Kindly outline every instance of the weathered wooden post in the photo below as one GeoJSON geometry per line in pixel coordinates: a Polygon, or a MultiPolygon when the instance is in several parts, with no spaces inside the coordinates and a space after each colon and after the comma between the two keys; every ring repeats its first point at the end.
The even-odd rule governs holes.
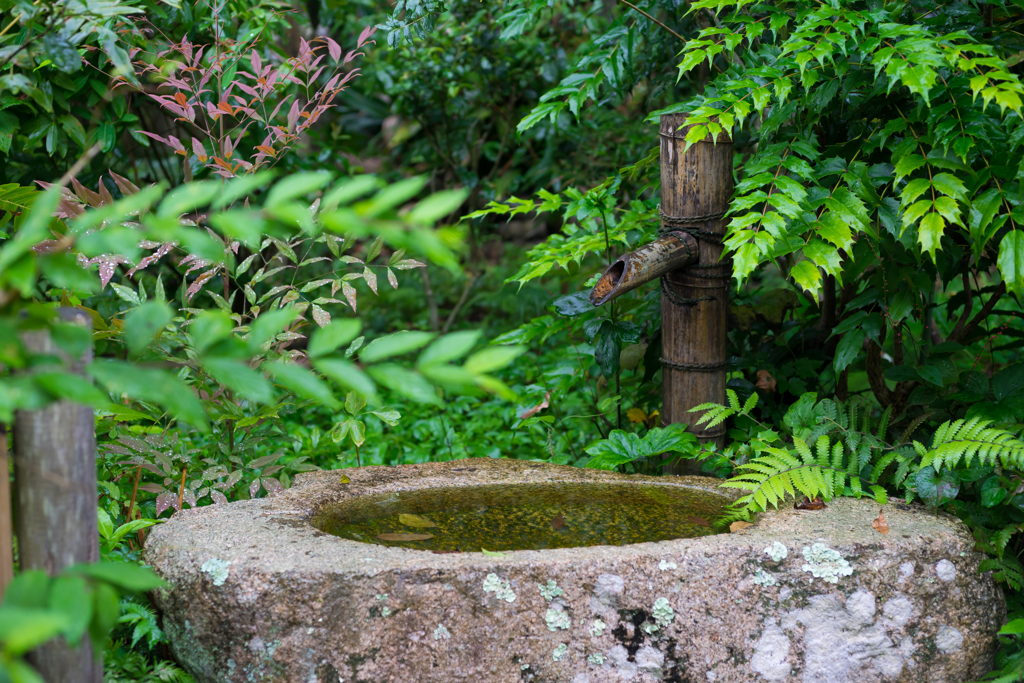
{"type": "MultiPolygon", "coordinates": [[[[698,415],[687,411],[704,402],[724,403],[727,362],[727,319],[731,264],[720,261],[727,221],[725,217],[732,191],[733,145],[730,135],[724,132],[695,143],[685,152],[686,114],[670,114],[661,116],[661,227],[659,240],[617,260],[599,280],[590,299],[597,306],[656,277],[661,277],[662,305],[663,424],[685,423],[701,442],[724,447],[725,425],[708,430],[695,426],[698,415]],[[637,255],[651,253],[653,246],[678,243],[679,247],[656,250],[659,267],[633,268],[636,273],[628,288],[618,284],[630,271],[629,264],[637,255]]],[[[699,469],[696,463],[684,463],[682,471],[693,472],[699,469]]]]}
{"type": "Polygon", "coordinates": [[[0,600],[1,602],[7,586],[13,578],[13,530],[12,517],[13,511],[10,493],[10,462],[8,457],[7,438],[7,431],[4,425],[0,423],[0,600]]]}
{"type": "MultiPolygon", "coordinates": [[[[13,434],[15,463],[16,519],[20,570],[41,569],[52,575],[76,563],[98,561],[96,449],[93,409],[63,399],[37,411],[16,412],[13,434]]],[[[103,683],[102,662],[96,659],[86,637],[78,648],[71,649],[62,641],[53,641],[31,652],[29,660],[47,683],[103,683]]],[[[57,356],[76,373],[81,373],[92,357],[91,345],[80,359],[69,359],[55,344],[46,330],[24,333],[23,342],[30,353],[57,356]]],[[[68,308],[59,310],[61,321],[91,328],[90,320],[82,311],[68,308]]]]}

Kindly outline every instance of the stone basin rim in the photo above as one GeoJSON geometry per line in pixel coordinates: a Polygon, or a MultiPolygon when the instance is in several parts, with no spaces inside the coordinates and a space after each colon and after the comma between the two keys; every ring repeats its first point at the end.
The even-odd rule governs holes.
{"type": "Polygon", "coordinates": [[[709,477],[682,475],[625,475],[615,472],[509,459],[470,458],[429,464],[431,472],[424,472],[424,465],[373,466],[303,473],[297,476],[293,487],[258,502],[270,504],[270,509],[262,511],[263,516],[272,516],[280,524],[324,536],[355,551],[365,551],[371,548],[377,553],[437,557],[460,556],[467,559],[537,561],[537,553],[543,553],[547,559],[556,560],[562,553],[583,548],[662,554],[669,543],[699,542],[707,536],[641,542],[622,545],[601,545],[561,548],[505,550],[501,556],[485,555],[481,552],[438,553],[428,549],[406,548],[357,541],[334,536],[319,529],[314,523],[318,516],[356,499],[392,493],[404,493],[440,488],[478,488],[497,485],[607,484],[621,486],[655,486],[699,492],[720,499],[723,508],[741,494],[735,490],[718,488],[722,480],[709,477]],[[341,476],[350,477],[349,483],[340,483],[341,476]],[[536,482],[526,477],[537,476],[536,482]]]}

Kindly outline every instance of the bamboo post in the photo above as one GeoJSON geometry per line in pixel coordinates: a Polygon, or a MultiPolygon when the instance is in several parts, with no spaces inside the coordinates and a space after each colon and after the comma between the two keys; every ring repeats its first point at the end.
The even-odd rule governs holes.
{"type": "MultiPolygon", "coordinates": [[[[16,412],[13,434],[16,493],[16,524],[20,570],[41,569],[53,576],[74,563],[99,561],[97,517],[96,449],[93,410],[89,407],[62,400],[40,410],[16,412]]],[[[96,659],[87,638],[73,651],[61,640],[52,641],[31,652],[28,659],[47,683],[102,683],[102,661],[96,659]]],[[[24,333],[23,340],[29,352],[60,357],[72,372],[80,373],[93,356],[90,347],[80,359],[70,359],[54,344],[46,330],[24,333]]],[[[91,328],[90,319],[79,310],[66,308],[59,311],[61,321],[91,328]]]]}
{"type": "MultiPolygon", "coordinates": [[[[698,239],[699,258],[696,263],[668,274],[663,281],[662,307],[663,423],[685,423],[702,444],[713,443],[721,449],[725,443],[725,425],[706,430],[694,424],[700,415],[688,412],[694,406],[707,402],[724,403],[727,365],[727,318],[731,265],[720,262],[727,221],[725,217],[733,189],[733,144],[729,133],[719,133],[715,141],[710,137],[695,143],[685,153],[686,114],[662,115],[660,123],[661,157],[662,231],[683,231],[698,239]]],[[[695,463],[685,462],[679,473],[694,473],[700,469],[695,463]]]]}

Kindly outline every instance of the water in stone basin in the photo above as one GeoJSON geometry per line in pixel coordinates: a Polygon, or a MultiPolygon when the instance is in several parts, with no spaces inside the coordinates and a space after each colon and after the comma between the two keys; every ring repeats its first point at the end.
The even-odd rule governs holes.
{"type": "Polygon", "coordinates": [[[361,497],[323,509],[312,521],[320,530],[350,540],[423,550],[473,552],[560,548],[603,545],[622,545],[708,535],[715,532],[708,523],[723,510],[724,498],[705,492],[681,487],[622,483],[610,484],[545,483],[539,484],[437,488],[361,497]]]}

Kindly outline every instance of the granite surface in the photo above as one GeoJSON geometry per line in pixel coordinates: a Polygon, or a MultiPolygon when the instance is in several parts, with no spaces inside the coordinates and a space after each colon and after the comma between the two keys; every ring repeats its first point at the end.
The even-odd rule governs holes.
{"type": "Polygon", "coordinates": [[[838,499],[819,512],[784,509],[767,513],[753,526],[735,533],[634,545],[509,552],[500,558],[472,552],[441,554],[348,541],[318,531],[310,522],[323,507],[358,496],[442,486],[559,481],[628,481],[694,488],[715,496],[718,481],[696,477],[641,477],[512,460],[477,459],[396,467],[373,467],[299,475],[294,487],[273,497],[184,511],[151,532],[145,558],[172,586],[156,596],[175,655],[201,682],[290,681],[315,683],[516,682],[675,681],[679,682],[796,681],[807,683],[910,681],[957,683],[977,679],[989,669],[1004,611],[1002,595],[990,576],[976,572],[981,559],[966,528],[952,517],[893,503],[884,508],[891,532],[883,536],[870,526],[880,508],[869,500],[838,499]]]}

